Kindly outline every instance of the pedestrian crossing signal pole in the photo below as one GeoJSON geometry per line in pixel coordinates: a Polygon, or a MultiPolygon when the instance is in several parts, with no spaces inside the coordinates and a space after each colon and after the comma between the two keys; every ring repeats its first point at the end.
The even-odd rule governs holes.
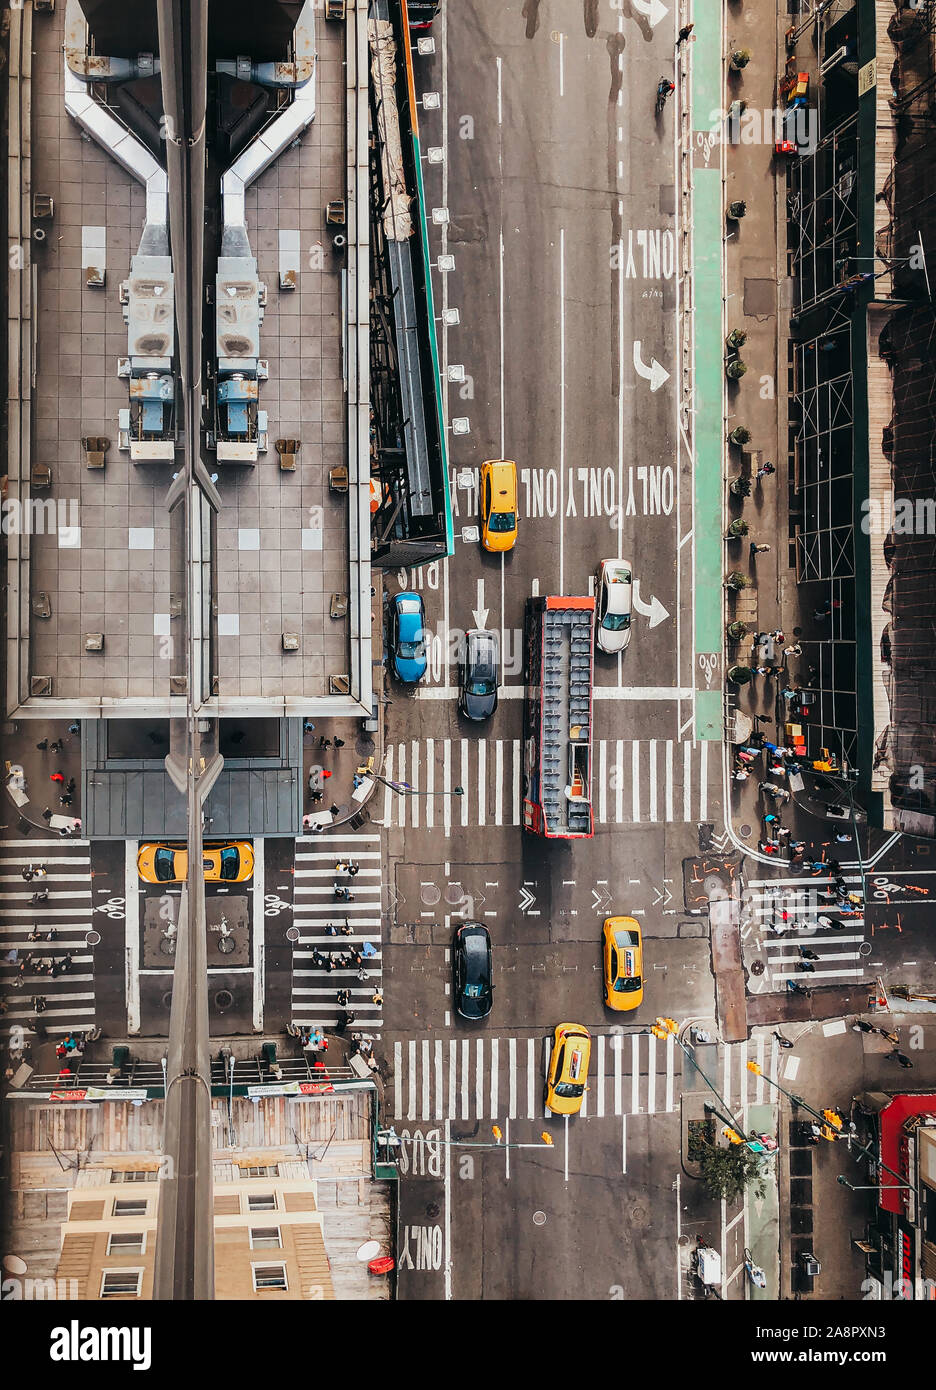
{"type": "MultiPolygon", "coordinates": [[[[700,1077],[719,1102],[720,1110],[713,1106],[706,1106],[707,1110],[716,1115],[727,1127],[722,1133],[730,1137],[730,1133],[738,1136],[737,1121],[725,1117],[731,1115],[730,1107],[696,1062],[693,1051],[680,1039],[677,1021],[670,1018],[658,1017],[648,1030],[651,1035],[662,1040],[671,1037],[691,1063],[700,1077]]],[[[757,1141],[739,1137],[730,1141],[744,1143],[752,1152],[763,1153],[763,1145],[757,1141]]]]}

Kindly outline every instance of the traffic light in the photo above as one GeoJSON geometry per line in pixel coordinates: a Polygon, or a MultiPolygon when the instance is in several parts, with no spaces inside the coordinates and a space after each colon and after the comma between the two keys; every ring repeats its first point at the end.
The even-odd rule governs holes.
{"type": "Polygon", "coordinates": [[[491,1131],[496,1143],[501,1143],[503,1136],[502,1131],[498,1125],[492,1126],[492,1131],[491,1131]]]}
{"type": "Polygon", "coordinates": [[[755,1061],[748,1061],[746,1064],[747,1069],[754,1075],[762,1075],[762,1069],[755,1061]]]}
{"type": "Polygon", "coordinates": [[[832,1142],[838,1137],[836,1130],[826,1123],[820,1127],[820,1134],[823,1139],[832,1142]]]}
{"type": "Polygon", "coordinates": [[[822,1111],[823,1117],[827,1122],[831,1126],[836,1130],[842,1130],[843,1122],[841,1115],[836,1110],[829,1108],[822,1111]]]}
{"type": "Polygon", "coordinates": [[[733,1129],[726,1126],[721,1131],[722,1135],[728,1139],[730,1144],[737,1145],[743,1145],[746,1141],[743,1136],[733,1129]]]}
{"type": "Polygon", "coordinates": [[[541,1139],[544,1145],[551,1146],[555,1143],[552,1136],[549,1132],[545,1131],[541,1133],[541,1139]]]}

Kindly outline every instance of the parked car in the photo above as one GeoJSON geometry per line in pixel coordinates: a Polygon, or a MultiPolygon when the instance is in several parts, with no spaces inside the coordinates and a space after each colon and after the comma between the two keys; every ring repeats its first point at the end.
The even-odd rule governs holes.
{"type": "Polygon", "coordinates": [[[607,1007],[617,1011],[629,1011],[637,1008],[643,1000],[642,938],[639,923],[631,916],[618,916],[606,919],[603,928],[603,952],[604,1000],[607,1007]]]}
{"type": "Polygon", "coordinates": [[[479,629],[471,629],[463,636],[459,658],[459,707],[466,718],[478,722],[489,718],[497,708],[499,676],[499,638],[495,632],[479,629]]]}
{"type": "Polygon", "coordinates": [[[481,542],[484,548],[493,552],[504,552],[513,548],[518,535],[517,508],[517,482],[516,463],[508,460],[487,460],[482,464],[480,474],[480,502],[481,542]]]}
{"type": "Polygon", "coordinates": [[[555,1114],[575,1114],[580,1110],[584,1096],[590,1057],[590,1034],[584,1026],[574,1023],[560,1023],[555,1028],[545,1091],[545,1105],[555,1114]]]}
{"type": "MultiPolygon", "coordinates": [[[[254,857],[251,845],[245,842],[232,842],[220,845],[203,847],[203,869],[206,882],[244,882],[252,877],[254,866],[254,857]]],[[[187,848],[158,843],[140,845],[137,862],[139,877],[152,884],[183,882],[188,876],[188,853],[187,848]]]]}
{"type": "Polygon", "coordinates": [[[452,949],[453,995],[457,1011],[463,1018],[475,1020],[485,1017],[490,1013],[493,1000],[492,967],[492,953],[489,933],[483,925],[475,922],[466,922],[455,930],[452,949]]]}
{"type": "Polygon", "coordinates": [[[391,599],[389,609],[388,648],[392,672],[403,683],[417,683],[425,673],[427,665],[425,615],[423,601],[419,593],[401,592],[391,599]]]}
{"type": "Polygon", "coordinates": [[[630,563],[620,559],[605,559],[600,563],[596,575],[596,642],[600,650],[606,653],[617,653],[626,650],[630,640],[633,579],[630,563]]]}

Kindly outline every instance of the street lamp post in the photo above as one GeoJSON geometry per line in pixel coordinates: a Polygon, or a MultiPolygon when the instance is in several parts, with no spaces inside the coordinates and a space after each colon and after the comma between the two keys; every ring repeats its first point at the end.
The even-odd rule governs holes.
{"type": "MultiPolygon", "coordinates": [[[[724,1110],[731,1116],[730,1107],[696,1062],[693,1051],[686,1046],[678,1035],[678,1026],[674,1020],[666,1018],[657,1018],[654,1025],[649,1028],[648,1033],[660,1039],[672,1037],[724,1110]]],[[[728,1120],[714,1105],[708,1108],[732,1130],[737,1134],[743,1134],[742,1128],[734,1118],[728,1120]]],[[[759,1153],[763,1152],[762,1146],[754,1147],[756,1141],[744,1139],[744,1143],[752,1152],[759,1153]]]]}
{"type": "Polygon", "coordinates": [[[430,791],[413,789],[408,782],[396,782],[372,771],[360,775],[381,783],[402,795],[415,796],[423,795],[442,796],[464,796],[464,788],[459,785],[448,791],[440,791],[436,790],[430,791]]]}
{"type": "MultiPolygon", "coordinates": [[[[502,1132],[498,1126],[492,1126],[493,1144],[479,1141],[433,1139],[431,1142],[440,1146],[455,1147],[474,1147],[491,1150],[498,1149],[539,1149],[554,1146],[554,1140],[548,1132],[542,1131],[539,1142],[527,1143],[502,1142],[502,1132]]],[[[402,1142],[392,1128],[384,1130],[379,1130],[377,1134],[378,1143],[382,1143],[387,1147],[396,1147],[402,1142]]]]}

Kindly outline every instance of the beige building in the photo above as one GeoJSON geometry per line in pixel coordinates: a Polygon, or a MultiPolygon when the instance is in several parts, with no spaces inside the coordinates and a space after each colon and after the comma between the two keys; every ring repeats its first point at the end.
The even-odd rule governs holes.
{"type": "MultiPolygon", "coordinates": [[[[387,1280],[371,1276],[356,1253],[365,1242],[377,1240],[385,1252],[391,1228],[388,1185],[372,1178],[369,1094],[354,1091],[303,1102],[285,1096],[258,1100],[215,1101],[213,1109],[215,1297],[220,1300],[381,1299],[390,1296],[387,1280]]],[[[63,1299],[148,1299],[152,1297],[161,1158],[152,1142],[162,1129],[162,1101],[65,1105],[24,1100],[15,1102],[11,1219],[3,1234],[4,1253],[17,1255],[24,1264],[25,1298],[31,1281],[55,1281],[56,1297],[63,1299]]]]}

